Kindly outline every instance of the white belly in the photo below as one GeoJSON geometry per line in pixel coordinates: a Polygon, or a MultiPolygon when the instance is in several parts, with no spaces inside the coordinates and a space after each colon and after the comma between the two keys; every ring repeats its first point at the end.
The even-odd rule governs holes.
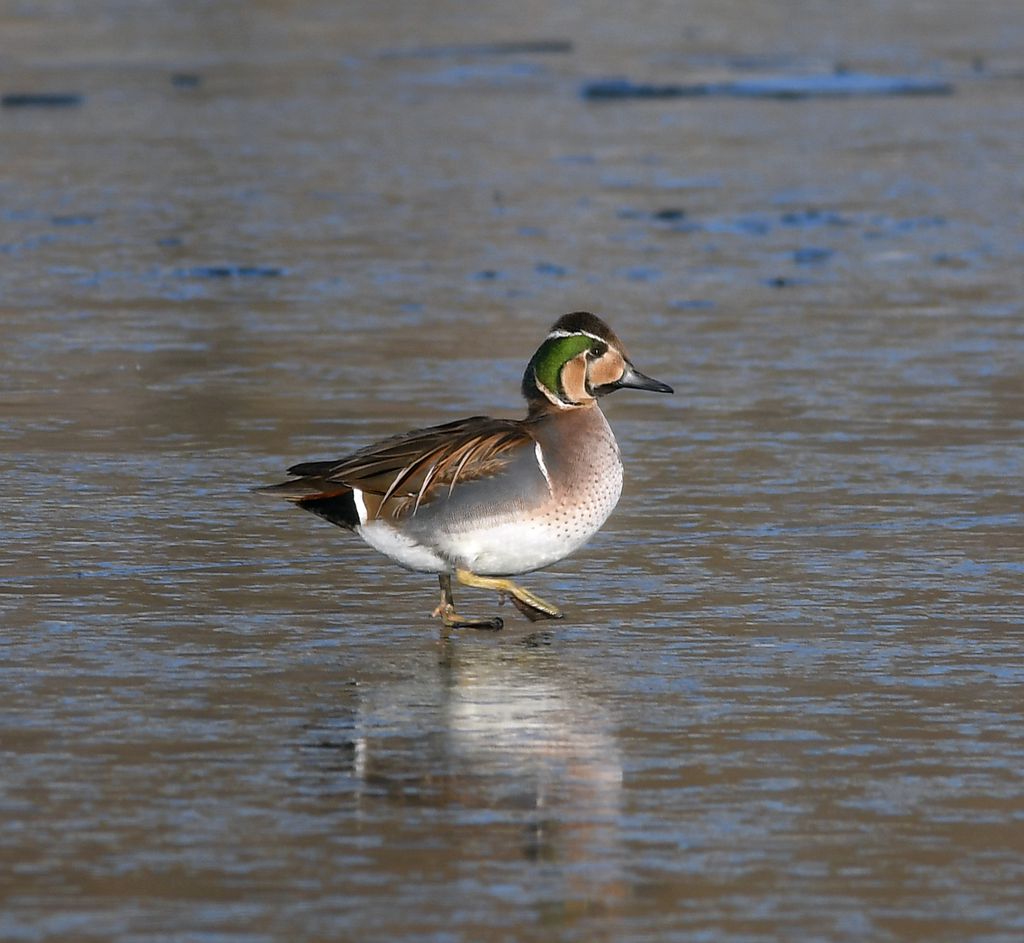
{"type": "Polygon", "coordinates": [[[354,528],[357,534],[370,546],[405,568],[420,572],[450,572],[453,568],[451,564],[438,555],[435,551],[403,534],[384,521],[377,520],[354,528]]]}
{"type": "Polygon", "coordinates": [[[589,540],[605,522],[616,505],[621,492],[621,466],[617,466],[618,474],[607,474],[594,484],[584,483],[573,493],[553,502],[541,512],[508,521],[485,522],[480,527],[440,535],[436,545],[443,555],[459,561],[459,565],[481,575],[514,575],[542,568],[567,557],[589,540]]]}
{"type": "Polygon", "coordinates": [[[421,572],[449,572],[458,567],[478,574],[499,576],[525,573],[553,564],[575,551],[594,535],[612,511],[610,506],[607,512],[593,517],[571,519],[554,514],[552,519],[498,523],[488,527],[439,536],[432,546],[417,542],[383,521],[374,521],[355,529],[367,544],[405,568],[421,572]]]}
{"type": "Polygon", "coordinates": [[[446,556],[459,561],[460,566],[480,575],[498,576],[519,574],[542,568],[563,559],[581,546],[599,529],[600,525],[578,529],[569,536],[559,528],[537,522],[511,522],[484,529],[448,535],[440,542],[446,556]]]}

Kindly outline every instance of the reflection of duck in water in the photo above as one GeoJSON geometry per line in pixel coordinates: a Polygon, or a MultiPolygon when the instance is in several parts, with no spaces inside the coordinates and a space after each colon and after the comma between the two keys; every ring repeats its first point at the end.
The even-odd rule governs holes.
{"type": "Polygon", "coordinates": [[[508,598],[531,620],[563,617],[560,610],[507,578],[551,565],[577,550],[599,530],[617,503],[622,485],[622,466],[616,441],[597,403],[599,397],[623,388],[672,393],[672,388],[635,370],[616,334],[596,316],[581,311],[560,317],[528,364],[521,387],[530,409],[523,421],[478,416],[401,435],[370,446],[339,460],[301,463],[288,470],[295,479],[260,490],[281,496],[337,525],[355,532],[368,544],[409,570],[438,574],[442,599],[435,612],[446,626],[501,629],[502,619],[465,619],[456,612],[451,589],[451,576],[464,585],[494,590],[508,598]]]}
{"type": "Polygon", "coordinates": [[[434,839],[445,848],[444,873],[455,881],[469,869],[476,878],[527,859],[539,867],[515,870],[515,880],[529,882],[531,893],[559,911],[607,913],[622,895],[618,830],[622,799],[622,763],[610,720],[597,702],[573,688],[572,681],[548,671],[543,651],[502,648],[451,652],[436,675],[359,687],[352,734],[351,772],[357,780],[360,819],[384,837],[392,853],[400,855],[403,844],[418,846],[434,839]],[[435,810],[429,815],[410,814],[410,809],[435,810]]]}

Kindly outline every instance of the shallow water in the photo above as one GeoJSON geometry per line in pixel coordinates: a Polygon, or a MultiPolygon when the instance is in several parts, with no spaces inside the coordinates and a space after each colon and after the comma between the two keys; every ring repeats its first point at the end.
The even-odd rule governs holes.
{"type": "MultiPolygon", "coordinates": [[[[1018,940],[1024,932],[1024,756],[1022,256],[1024,16],[1016,3],[880,5],[873,14],[792,3],[630,4],[506,5],[417,4],[108,3],[0,10],[0,93],[81,95],[79,104],[0,108],[1,403],[0,685],[5,700],[0,736],[0,938],[21,941],[66,940],[1018,940]],[[522,365],[557,315],[583,306],[603,313],[625,339],[639,368],[676,386],[675,398],[619,393],[606,403],[628,467],[623,501],[600,536],[574,558],[523,581],[567,610],[565,622],[531,625],[512,612],[502,633],[438,635],[433,578],[406,574],[317,519],[250,495],[294,461],[335,455],[388,434],[473,413],[516,414],[522,365]],[[952,96],[838,100],[586,102],[585,83],[611,76],[666,85],[831,74],[839,65],[862,74],[921,76],[952,84],[952,96]]],[[[492,597],[464,592],[466,611],[492,613],[492,597]]]]}

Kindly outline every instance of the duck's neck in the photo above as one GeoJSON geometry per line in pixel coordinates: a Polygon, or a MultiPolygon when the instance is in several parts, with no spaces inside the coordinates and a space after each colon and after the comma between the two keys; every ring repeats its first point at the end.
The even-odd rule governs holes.
{"type": "Polygon", "coordinates": [[[596,399],[592,399],[583,404],[561,405],[554,403],[543,397],[529,399],[527,420],[537,420],[545,418],[567,417],[580,417],[601,412],[596,399]]]}

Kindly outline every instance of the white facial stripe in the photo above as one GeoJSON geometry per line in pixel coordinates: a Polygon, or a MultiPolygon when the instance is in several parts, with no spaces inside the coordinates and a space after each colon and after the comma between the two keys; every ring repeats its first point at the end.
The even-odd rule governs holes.
{"type": "Polygon", "coordinates": [[[598,341],[609,346],[606,340],[590,332],[583,330],[571,331],[558,330],[550,332],[546,339],[555,339],[582,335],[598,341]]]}
{"type": "Polygon", "coordinates": [[[534,385],[552,404],[561,409],[568,409],[575,408],[573,404],[568,403],[564,401],[553,392],[549,390],[535,378],[534,385]]]}

